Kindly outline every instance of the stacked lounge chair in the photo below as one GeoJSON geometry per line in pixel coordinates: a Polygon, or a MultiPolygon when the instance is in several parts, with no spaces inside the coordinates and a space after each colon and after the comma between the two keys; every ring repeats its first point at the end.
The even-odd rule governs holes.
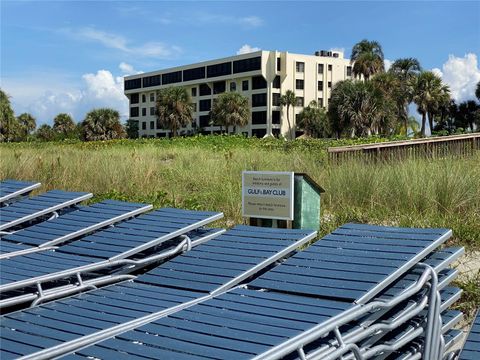
{"type": "Polygon", "coordinates": [[[34,190],[41,186],[41,184],[37,182],[22,181],[14,180],[10,180],[8,179],[0,182],[0,207],[6,206],[10,203],[27,195],[34,190]]]}

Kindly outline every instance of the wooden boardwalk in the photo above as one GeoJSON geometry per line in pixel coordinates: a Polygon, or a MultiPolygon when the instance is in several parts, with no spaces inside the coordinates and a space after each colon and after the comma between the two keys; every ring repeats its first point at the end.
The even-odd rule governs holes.
{"type": "Polygon", "coordinates": [[[434,137],[423,139],[416,139],[401,141],[395,141],[361,145],[334,147],[328,148],[328,152],[329,160],[335,162],[341,162],[345,160],[362,159],[366,160],[381,161],[400,160],[410,158],[440,158],[450,156],[470,156],[480,149],[480,133],[445,136],[441,137],[434,137]]]}

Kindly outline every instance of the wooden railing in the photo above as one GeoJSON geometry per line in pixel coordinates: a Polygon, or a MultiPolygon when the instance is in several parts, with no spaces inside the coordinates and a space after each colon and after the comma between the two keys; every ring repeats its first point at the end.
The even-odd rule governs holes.
{"type": "Polygon", "coordinates": [[[394,161],[409,158],[440,158],[450,156],[470,156],[480,149],[480,132],[475,134],[459,135],[455,135],[440,137],[434,137],[423,139],[417,139],[402,141],[395,141],[371,144],[337,147],[332,147],[328,148],[329,161],[338,162],[351,159],[361,159],[377,161],[394,161]]]}

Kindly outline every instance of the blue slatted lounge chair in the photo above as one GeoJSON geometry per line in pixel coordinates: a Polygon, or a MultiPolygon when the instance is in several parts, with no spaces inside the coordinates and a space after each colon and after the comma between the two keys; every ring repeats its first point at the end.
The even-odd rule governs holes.
{"type": "Polygon", "coordinates": [[[64,245],[55,250],[45,249],[45,250],[1,260],[2,271],[0,275],[0,308],[14,305],[16,301],[26,297],[17,295],[21,289],[32,289],[26,295],[39,291],[39,299],[42,298],[42,283],[52,287],[54,282],[60,282],[59,286],[66,285],[62,282],[74,280],[72,291],[83,289],[81,276],[91,274],[98,276],[98,272],[126,267],[131,271],[180,252],[190,247],[190,238],[181,235],[224,217],[222,213],[192,211],[166,208],[154,211],[120,223],[116,226],[102,230],[64,245]],[[154,252],[145,256],[146,251],[154,252]],[[136,254],[141,258],[133,258],[136,254]]]}
{"type": "Polygon", "coordinates": [[[39,220],[75,205],[92,197],[92,193],[78,192],[69,192],[58,190],[52,190],[37,196],[20,200],[6,207],[0,208],[0,232],[4,232],[19,228],[30,222],[39,220]]]}
{"type": "Polygon", "coordinates": [[[34,190],[41,186],[41,183],[37,182],[21,181],[8,179],[0,182],[0,207],[7,205],[12,202],[22,197],[27,195],[34,190]]]}
{"type": "Polygon", "coordinates": [[[287,256],[316,236],[315,232],[307,231],[270,229],[262,229],[239,226],[151,270],[132,281],[114,285],[19,312],[5,315],[1,320],[2,329],[0,333],[2,344],[4,331],[7,345],[2,348],[5,359],[31,353],[31,347],[27,348],[17,342],[10,331],[14,329],[32,337],[36,340],[33,346],[40,350],[54,343],[59,344],[60,351],[66,347],[62,342],[67,340],[75,343],[99,331],[112,331],[115,327],[121,329],[141,321],[148,322],[206,298],[211,298],[220,288],[224,291],[246,280],[257,272],[263,271],[283,257],[287,256]],[[43,346],[39,345],[43,336],[47,336],[43,346]],[[44,330],[48,323],[51,333],[44,330]],[[61,322],[67,316],[67,326],[61,322]]]}
{"type": "Polygon", "coordinates": [[[134,217],[151,209],[152,205],[130,203],[111,200],[107,200],[72,211],[50,221],[42,222],[11,234],[5,236],[0,239],[0,259],[9,258],[20,255],[41,250],[48,247],[54,247],[71,240],[132,217],[134,217]]]}
{"type": "Polygon", "coordinates": [[[475,317],[469,333],[462,349],[458,357],[459,360],[478,360],[480,357],[480,309],[475,317]]]}

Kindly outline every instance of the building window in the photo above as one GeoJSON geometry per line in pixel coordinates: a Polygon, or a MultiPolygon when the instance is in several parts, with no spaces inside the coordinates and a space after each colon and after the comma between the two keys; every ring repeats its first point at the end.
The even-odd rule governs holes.
{"type": "Polygon", "coordinates": [[[233,73],[238,73],[252,71],[260,70],[261,68],[261,58],[259,55],[258,57],[240,60],[234,61],[233,64],[233,73]]]}
{"type": "Polygon", "coordinates": [[[280,111],[272,111],[272,124],[280,124],[280,111]]]}
{"type": "Polygon", "coordinates": [[[277,75],[274,79],[273,82],[272,87],[276,89],[280,89],[281,85],[281,80],[280,76],[277,75]]]}
{"type": "Polygon", "coordinates": [[[267,87],[267,83],[263,76],[255,76],[253,77],[252,78],[252,88],[253,90],[258,89],[263,89],[267,87]]]}
{"type": "Polygon", "coordinates": [[[324,107],[323,102],[323,98],[318,98],[318,99],[317,103],[319,107],[324,107]]]}
{"type": "Polygon", "coordinates": [[[224,63],[207,66],[207,78],[229,75],[232,73],[232,63],[230,62],[226,62],[224,63]]]}
{"type": "Polygon", "coordinates": [[[150,107],[150,114],[151,116],[155,115],[155,107],[150,107]]]}
{"type": "Polygon", "coordinates": [[[235,92],[236,90],[236,82],[230,82],[230,90],[231,92],[235,92]]]}
{"type": "Polygon", "coordinates": [[[303,73],[304,71],[304,66],[305,66],[304,62],[296,62],[296,72],[298,72],[303,73]]]}
{"type": "Polygon", "coordinates": [[[351,66],[347,66],[347,76],[352,76],[352,68],[351,66]]]}
{"type": "Polygon", "coordinates": [[[266,129],[252,129],[252,136],[254,136],[258,138],[263,138],[266,134],[266,129]]]}
{"type": "Polygon", "coordinates": [[[201,79],[205,78],[205,67],[197,67],[199,68],[188,69],[183,71],[183,81],[188,81],[201,79]]]}
{"type": "Polygon", "coordinates": [[[328,88],[331,88],[332,87],[332,83],[330,80],[328,83],[328,88]]]}
{"type": "Polygon", "coordinates": [[[304,88],[304,80],[301,80],[297,79],[296,82],[296,89],[301,90],[305,89],[304,88]]]}
{"type": "Polygon", "coordinates": [[[152,76],[144,77],[142,81],[143,81],[143,87],[148,87],[157,86],[161,85],[161,76],[159,75],[156,75],[152,76]]]}
{"type": "Polygon", "coordinates": [[[328,71],[332,71],[332,66],[330,63],[328,66],[328,71]]]}
{"type": "Polygon", "coordinates": [[[147,109],[146,108],[142,108],[142,116],[146,116],[146,111],[147,109]]]}
{"type": "Polygon", "coordinates": [[[318,72],[319,74],[323,74],[324,70],[324,64],[318,64],[318,72]]]}
{"type": "Polygon", "coordinates": [[[138,117],[139,115],[139,107],[131,107],[130,110],[130,117],[138,117]]]}
{"type": "Polygon", "coordinates": [[[191,89],[191,95],[192,97],[196,97],[197,95],[197,88],[195,87],[191,89]]]}
{"type": "Polygon", "coordinates": [[[249,82],[248,80],[244,80],[243,82],[242,80],[242,90],[244,91],[248,91],[249,89],[249,82]]]}
{"type": "Polygon", "coordinates": [[[202,84],[200,84],[200,96],[212,95],[211,94],[211,89],[209,85],[204,83],[202,84]]]}
{"type": "Polygon", "coordinates": [[[175,83],[182,82],[182,71],[175,71],[177,72],[165,73],[167,74],[162,74],[162,84],[165,85],[175,83]]]}
{"type": "Polygon", "coordinates": [[[206,127],[210,126],[210,115],[203,115],[199,117],[199,123],[200,127],[206,127]]]}
{"type": "Polygon", "coordinates": [[[213,94],[220,94],[225,92],[226,90],[226,82],[224,81],[213,82],[213,94]]]}
{"type": "Polygon", "coordinates": [[[146,95],[144,94],[142,94],[142,103],[145,103],[146,101],[146,95]]]}
{"type": "Polygon", "coordinates": [[[304,105],[304,98],[302,97],[296,97],[296,106],[301,107],[305,106],[304,105]]]}
{"type": "Polygon", "coordinates": [[[276,69],[277,71],[281,71],[281,58],[279,58],[281,57],[277,58],[276,63],[276,69]]]}
{"type": "Polygon", "coordinates": [[[192,111],[195,112],[197,111],[197,103],[191,103],[192,111]]]}
{"type": "Polygon", "coordinates": [[[139,94],[137,93],[135,93],[130,95],[130,102],[131,104],[135,104],[139,103],[139,94]]]}
{"type": "Polygon", "coordinates": [[[323,91],[323,81],[318,81],[318,91],[323,91]]]}
{"type": "Polygon", "coordinates": [[[150,102],[154,102],[155,100],[155,94],[154,93],[150,93],[150,102]]]}
{"type": "Polygon", "coordinates": [[[272,96],[272,105],[274,106],[278,106],[282,105],[280,103],[281,95],[278,93],[273,93],[272,96]]]}
{"type": "Polygon", "coordinates": [[[146,122],[142,122],[142,130],[146,130],[146,122]]]}
{"type": "Polygon", "coordinates": [[[253,125],[266,124],[267,122],[267,112],[265,111],[256,111],[252,112],[252,123],[253,125]]]}
{"type": "Polygon", "coordinates": [[[142,79],[140,78],[137,79],[127,80],[124,81],[124,86],[125,90],[128,90],[140,88],[142,87],[142,79]]]}
{"type": "Polygon", "coordinates": [[[200,112],[201,111],[210,111],[211,109],[211,100],[209,99],[205,100],[200,100],[199,105],[200,112]]]}
{"type": "Polygon", "coordinates": [[[155,121],[150,121],[150,128],[151,130],[155,129],[155,121]]]}
{"type": "Polygon", "coordinates": [[[252,107],[266,106],[267,102],[267,94],[265,93],[261,93],[263,94],[253,94],[252,97],[252,107]]]}

